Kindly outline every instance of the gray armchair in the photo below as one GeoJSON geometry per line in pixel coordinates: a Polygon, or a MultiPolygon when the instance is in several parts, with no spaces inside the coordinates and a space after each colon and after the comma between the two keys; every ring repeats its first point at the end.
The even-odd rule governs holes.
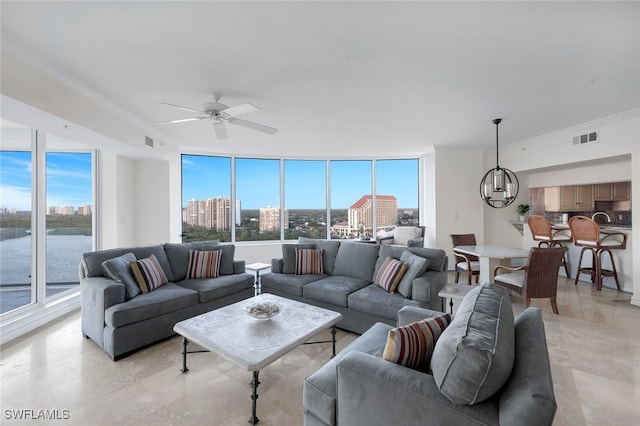
{"type": "Polygon", "coordinates": [[[424,240],[425,226],[397,226],[394,230],[393,236],[381,237],[377,239],[379,244],[404,246],[409,247],[424,247],[424,240]]]}

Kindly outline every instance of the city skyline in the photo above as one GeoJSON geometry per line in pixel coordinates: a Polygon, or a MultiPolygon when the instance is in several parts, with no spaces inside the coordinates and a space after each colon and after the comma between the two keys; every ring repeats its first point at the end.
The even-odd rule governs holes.
{"type": "MultiPolygon", "coordinates": [[[[200,200],[218,197],[230,197],[231,187],[230,177],[231,161],[230,157],[216,157],[192,155],[182,155],[182,207],[184,208],[191,199],[200,200]]],[[[280,177],[280,159],[258,159],[236,158],[236,199],[241,200],[243,209],[257,209],[269,206],[280,206],[279,181],[280,177]]],[[[285,197],[284,206],[288,209],[326,209],[326,160],[285,160],[285,197]]],[[[372,160],[337,160],[331,162],[331,188],[335,188],[331,194],[331,209],[347,209],[363,195],[372,194],[371,181],[372,160]]],[[[406,160],[376,160],[376,182],[378,195],[392,195],[397,198],[399,208],[418,208],[418,172],[417,159],[406,160]]]]}
{"type": "MultiPolygon", "coordinates": [[[[46,201],[47,207],[60,206],[83,206],[92,204],[92,155],[88,153],[48,152],[46,156],[46,201]]],[[[25,211],[31,211],[32,187],[31,177],[32,169],[31,151],[0,151],[0,207],[10,210],[25,211]]]]}

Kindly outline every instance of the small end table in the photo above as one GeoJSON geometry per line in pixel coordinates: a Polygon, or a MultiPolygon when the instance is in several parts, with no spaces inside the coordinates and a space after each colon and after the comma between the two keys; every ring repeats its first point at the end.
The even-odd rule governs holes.
{"type": "Polygon", "coordinates": [[[271,264],[257,262],[257,263],[248,264],[244,268],[249,271],[255,271],[256,275],[254,287],[256,296],[261,294],[260,271],[266,270],[271,268],[271,264]]]}
{"type": "Polygon", "coordinates": [[[462,300],[475,286],[466,284],[448,283],[446,285],[438,294],[439,297],[444,298],[442,308],[443,312],[446,312],[446,299],[449,298],[450,300],[449,304],[450,310],[450,314],[453,314],[454,299],[458,300],[462,300]]]}

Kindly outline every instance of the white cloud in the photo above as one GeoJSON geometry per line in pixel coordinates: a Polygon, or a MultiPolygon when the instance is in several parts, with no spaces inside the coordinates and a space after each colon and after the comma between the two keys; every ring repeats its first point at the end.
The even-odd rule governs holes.
{"type": "Polygon", "coordinates": [[[0,207],[26,211],[31,211],[31,192],[30,188],[7,185],[2,185],[0,188],[0,207]]]}

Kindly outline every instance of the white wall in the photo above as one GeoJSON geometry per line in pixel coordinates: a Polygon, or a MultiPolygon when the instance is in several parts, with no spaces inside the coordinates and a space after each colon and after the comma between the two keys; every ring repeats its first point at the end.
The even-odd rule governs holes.
{"type": "Polygon", "coordinates": [[[169,186],[170,178],[170,169],[168,161],[158,160],[137,160],[135,164],[135,197],[134,201],[135,209],[135,240],[137,245],[148,245],[164,243],[170,241],[169,228],[171,210],[169,186]]]}

